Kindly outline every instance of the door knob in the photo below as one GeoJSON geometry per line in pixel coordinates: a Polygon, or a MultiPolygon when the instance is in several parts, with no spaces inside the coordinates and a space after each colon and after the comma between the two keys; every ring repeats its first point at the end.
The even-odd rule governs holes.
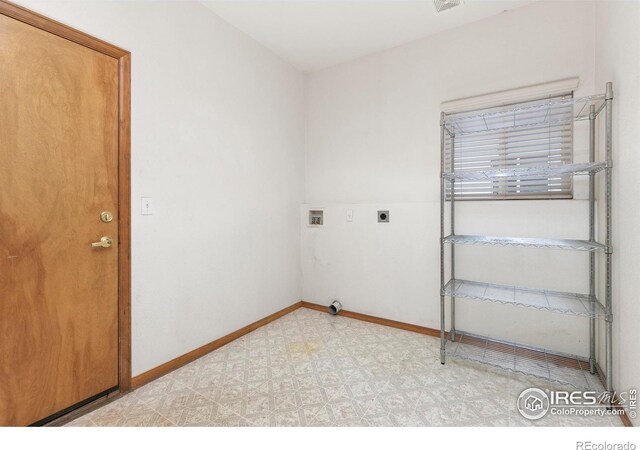
{"type": "Polygon", "coordinates": [[[91,243],[92,248],[100,248],[100,247],[104,248],[108,248],[112,246],[113,242],[111,238],[107,236],[100,237],[100,241],[91,243]]]}

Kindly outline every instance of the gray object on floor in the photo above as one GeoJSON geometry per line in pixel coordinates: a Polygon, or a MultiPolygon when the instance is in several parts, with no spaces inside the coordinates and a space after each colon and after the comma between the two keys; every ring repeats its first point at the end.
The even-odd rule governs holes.
{"type": "Polygon", "coordinates": [[[337,314],[342,310],[342,306],[340,302],[337,299],[330,304],[328,308],[328,312],[332,315],[336,315],[337,314]]]}

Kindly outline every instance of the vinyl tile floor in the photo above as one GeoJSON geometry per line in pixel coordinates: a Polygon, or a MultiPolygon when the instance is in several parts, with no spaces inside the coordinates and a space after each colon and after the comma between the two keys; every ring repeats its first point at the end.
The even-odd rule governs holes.
{"type": "Polygon", "coordinates": [[[411,332],[301,308],[220,348],[183,367],[148,384],[107,405],[70,422],[67,426],[403,426],[621,426],[620,418],[614,417],[546,416],[534,422],[523,418],[516,408],[517,396],[526,388],[561,389],[565,387],[535,378],[511,373],[476,363],[452,359],[442,366],[439,361],[439,339],[411,332]]]}

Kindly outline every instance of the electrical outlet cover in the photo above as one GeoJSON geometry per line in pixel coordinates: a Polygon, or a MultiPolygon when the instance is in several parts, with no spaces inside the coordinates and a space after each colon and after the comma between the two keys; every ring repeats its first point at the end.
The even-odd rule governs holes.
{"type": "Polygon", "coordinates": [[[349,222],[353,222],[353,211],[352,209],[348,209],[346,212],[346,221],[349,222]]]}

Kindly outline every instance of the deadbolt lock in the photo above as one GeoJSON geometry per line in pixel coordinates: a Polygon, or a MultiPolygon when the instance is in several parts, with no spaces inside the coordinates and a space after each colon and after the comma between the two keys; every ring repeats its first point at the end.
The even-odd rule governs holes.
{"type": "Polygon", "coordinates": [[[100,217],[103,222],[108,223],[112,221],[113,219],[113,215],[111,212],[107,211],[103,211],[102,213],[101,211],[100,217]]]}

